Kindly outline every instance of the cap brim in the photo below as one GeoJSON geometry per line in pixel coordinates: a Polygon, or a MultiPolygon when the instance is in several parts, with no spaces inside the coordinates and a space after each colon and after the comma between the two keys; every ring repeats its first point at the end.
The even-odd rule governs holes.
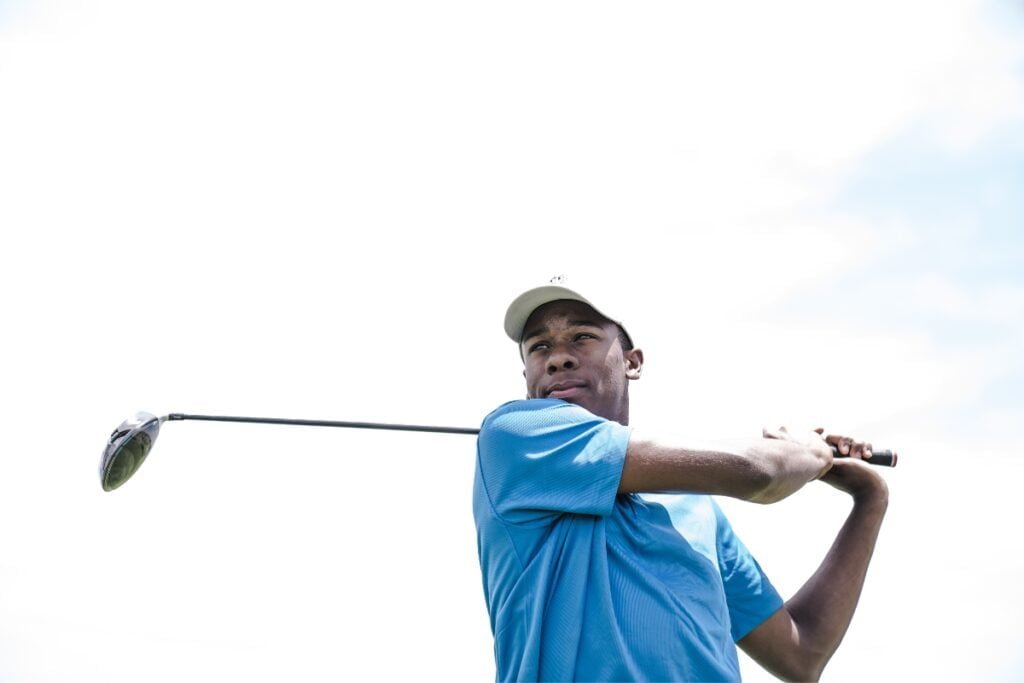
{"type": "Polygon", "coordinates": [[[529,318],[536,309],[550,302],[562,300],[578,301],[588,305],[601,315],[617,325],[629,336],[621,322],[609,316],[600,310],[586,298],[574,290],[558,285],[546,285],[528,290],[516,298],[508,307],[504,321],[504,329],[508,337],[518,344],[522,341],[525,326],[529,318]]]}

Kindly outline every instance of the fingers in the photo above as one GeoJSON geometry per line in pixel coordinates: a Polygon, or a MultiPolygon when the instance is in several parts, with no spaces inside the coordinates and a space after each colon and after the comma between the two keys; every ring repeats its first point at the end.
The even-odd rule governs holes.
{"type": "Polygon", "coordinates": [[[762,428],[762,434],[763,438],[793,441],[799,443],[806,445],[818,445],[824,438],[823,434],[824,428],[817,428],[809,432],[798,430],[791,432],[785,426],[781,426],[776,429],[762,428]]]}
{"type": "Polygon", "coordinates": [[[790,438],[789,432],[785,426],[780,426],[777,430],[772,430],[765,428],[762,429],[762,434],[763,438],[789,440],[790,438]]]}
{"type": "Polygon", "coordinates": [[[872,446],[870,442],[862,441],[846,436],[830,434],[826,435],[824,428],[817,428],[811,431],[802,431],[790,432],[785,426],[781,426],[776,429],[762,428],[762,434],[763,438],[793,441],[812,448],[820,446],[821,441],[835,447],[840,456],[858,459],[869,459],[872,454],[872,446]]]}
{"type": "Polygon", "coordinates": [[[866,460],[872,456],[872,443],[841,435],[825,434],[825,429],[819,427],[809,432],[800,430],[791,433],[784,425],[774,429],[762,428],[762,434],[763,438],[793,441],[812,448],[819,448],[822,440],[835,448],[839,456],[866,460]]]}
{"type": "Polygon", "coordinates": [[[850,437],[829,434],[825,438],[826,442],[836,447],[840,455],[858,459],[867,459],[871,457],[872,453],[872,446],[870,442],[864,442],[856,440],[850,437]]]}

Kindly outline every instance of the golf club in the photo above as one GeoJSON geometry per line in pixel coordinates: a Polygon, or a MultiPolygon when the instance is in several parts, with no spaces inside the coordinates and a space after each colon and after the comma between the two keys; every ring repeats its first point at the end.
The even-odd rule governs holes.
{"type": "MultiPolygon", "coordinates": [[[[135,474],[151,450],[163,423],[167,421],[182,421],[187,420],[349,428],[390,430],[477,435],[479,428],[470,428],[382,423],[251,417],[195,415],[173,413],[160,417],[144,412],[138,412],[113,431],[103,452],[100,468],[100,477],[103,490],[109,492],[119,487],[135,474]]],[[[889,450],[875,451],[866,462],[877,465],[895,467],[898,456],[889,450]]],[[[837,449],[833,446],[834,457],[845,457],[838,453],[837,449]]]]}

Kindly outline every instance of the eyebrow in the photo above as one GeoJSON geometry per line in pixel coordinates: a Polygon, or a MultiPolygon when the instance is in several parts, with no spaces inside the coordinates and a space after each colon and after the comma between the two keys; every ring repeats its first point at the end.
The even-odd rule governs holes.
{"type": "MultiPolygon", "coordinates": [[[[603,326],[599,323],[589,320],[584,319],[582,320],[572,320],[568,321],[571,326],[584,326],[593,327],[599,329],[603,329],[603,326]]],[[[524,343],[533,337],[542,336],[546,330],[542,328],[536,328],[529,332],[523,335],[521,343],[524,343]]]]}

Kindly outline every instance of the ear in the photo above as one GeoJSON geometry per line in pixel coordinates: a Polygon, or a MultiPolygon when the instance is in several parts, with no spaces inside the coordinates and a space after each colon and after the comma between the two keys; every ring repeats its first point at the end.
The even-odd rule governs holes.
{"type": "Polygon", "coordinates": [[[644,355],[642,350],[638,348],[634,348],[624,354],[624,358],[626,362],[626,377],[630,380],[636,380],[640,378],[644,359],[644,355]]]}

